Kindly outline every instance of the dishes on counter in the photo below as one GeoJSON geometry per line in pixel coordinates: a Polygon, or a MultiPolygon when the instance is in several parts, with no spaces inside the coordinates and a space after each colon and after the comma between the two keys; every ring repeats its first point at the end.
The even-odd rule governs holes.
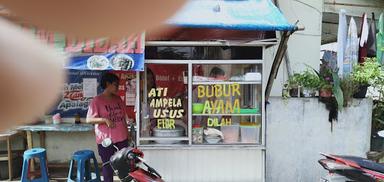
{"type": "Polygon", "coordinates": [[[205,138],[203,139],[205,139],[207,143],[212,144],[216,144],[220,142],[221,141],[221,137],[217,136],[205,136],[205,138]]]}
{"type": "Polygon", "coordinates": [[[208,128],[204,130],[204,138],[207,143],[212,144],[216,144],[220,142],[224,137],[223,133],[220,131],[214,128],[208,128]]]}
{"type": "MultiPolygon", "coordinates": [[[[177,126],[173,129],[162,129],[155,127],[153,130],[153,135],[154,137],[165,138],[169,138],[180,137],[184,136],[185,132],[184,128],[180,126],[176,125],[177,126]]],[[[155,140],[156,143],[163,144],[173,144],[181,142],[180,140],[155,140]]]]}

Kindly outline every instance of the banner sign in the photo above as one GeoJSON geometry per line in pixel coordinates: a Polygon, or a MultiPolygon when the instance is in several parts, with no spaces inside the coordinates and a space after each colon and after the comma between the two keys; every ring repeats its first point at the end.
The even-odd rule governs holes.
{"type": "Polygon", "coordinates": [[[73,56],[70,62],[66,67],[67,69],[88,70],[121,70],[125,71],[129,70],[136,71],[143,71],[144,59],[145,33],[136,34],[123,39],[118,42],[112,42],[105,38],[98,39],[94,40],[90,39],[79,39],[69,38],[62,34],[47,31],[33,27],[28,27],[24,26],[23,29],[33,32],[37,38],[61,51],[68,53],[73,56]]]}
{"type": "Polygon", "coordinates": [[[86,116],[89,104],[93,97],[84,97],[83,79],[96,80],[96,87],[94,88],[86,88],[90,90],[96,89],[96,95],[102,92],[100,87],[97,86],[97,84],[103,72],[99,71],[79,70],[67,70],[67,80],[64,84],[62,95],[57,103],[51,112],[53,114],[60,113],[62,117],[72,117],[76,115],[76,114],[80,114],[80,116],[86,116]]]}
{"type": "Polygon", "coordinates": [[[144,54],[96,54],[98,55],[79,56],[71,58],[70,63],[64,67],[68,69],[85,70],[108,70],[131,71],[144,71],[144,54]]]}
{"type": "MultiPolygon", "coordinates": [[[[102,93],[102,89],[99,85],[101,76],[105,71],[77,70],[67,70],[67,80],[64,84],[62,94],[52,109],[50,113],[52,115],[58,113],[63,117],[72,117],[79,113],[81,117],[86,117],[87,112],[89,104],[94,97],[102,93]]],[[[136,79],[136,72],[116,71],[107,71],[115,74],[115,75],[119,77],[119,82],[118,93],[123,101],[127,106],[127,112],[131,112],[135,103],[136,93],[134,92],[136,88],[134,84],[136,79]]],[[[126,113],[130,116],[132,116],[132,113],[126,113]]]]}

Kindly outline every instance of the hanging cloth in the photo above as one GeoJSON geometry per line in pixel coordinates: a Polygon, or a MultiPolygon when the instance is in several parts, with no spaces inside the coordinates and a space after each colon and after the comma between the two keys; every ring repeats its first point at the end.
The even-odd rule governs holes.
{"type": "Polygon", "coordinates": [[[337,63],[339,71],[339,76],[342,76],[343,74],[343,68],[344,56],[344,52],[346,47],[347,33],[347,26],[346,11],[343,9],[341,9],[339,13],[339,24],[338,29],[337,46],[337,63]]]}
{"type": "Polygon", "coordinates": [[[364,58],[367,57],[367,44],[369,31],[369,27],[367,17],[367,16],[364,12],[362,19],[363,20],[361,24],[360,40],[359,43],[359,63],[363,63],[364,62],[364,58]]]}
{"type": "Polygon", "coordinates": [[[343,75],[348,75],[352,72],[352,68],[354,64],[357,64],[358,60],[358,50],[359,42],[357,34],[357,29],[355,20],[352,18],[351,18],[348,31],[346,47],[344,60],[343,65],[343,75]]]}
{"type": "Polygon", "coordinates": [[[383,59],[384,43],[384,15],[383,12],[380,16],[378,25],[379,27],[379,31],[376,35],[377,47],[377,61],[381,64],[383,63],[383,59]]]}
{"type": "Polygon", "coordinates": [[[377,31],[375,18],[375,14],[373,13],[372,12],[372,17],[370,25],[368,37],[367,44],[367,57],[376,57],[376,37],[377,31]]]}

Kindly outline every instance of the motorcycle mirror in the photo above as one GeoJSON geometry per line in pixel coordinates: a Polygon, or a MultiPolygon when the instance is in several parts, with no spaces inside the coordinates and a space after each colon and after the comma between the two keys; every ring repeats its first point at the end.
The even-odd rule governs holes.
{"type": "Polygon", "coordinates": [[[384,130],[379,131],[377,132],[378,136],[383,137],[384,139],[384,130]]]}

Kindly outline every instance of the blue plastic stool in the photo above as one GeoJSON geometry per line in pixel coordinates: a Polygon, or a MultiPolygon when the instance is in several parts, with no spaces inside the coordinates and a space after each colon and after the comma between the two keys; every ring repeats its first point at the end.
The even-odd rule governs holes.
{"type": "Polygon", "coordinates": [[[70,165],[67,182],[101,182],[100,173],[99,174],[98,164],[93,151],[89,150],[82,150],[74,153],[71,160],[70,165]],[[90,167],[91,169],[91,160],[93,160],[94,167],[96,176],[96,178],[92,179],[91,172],[90,167]],[[74,167],[76,161],[77,166],[76,179],[75,177],[72,173],[74,172],[74,167]]]}
{"type": "Polygon", "coordinates": [[[48,173],[46,163],[46,150],[43,148],[32,148],[32,149],[25,151],[23,157],[23,165],[21,181],[24,182],[47,182],[49,181],[48,177],[48,173]],[[29,170],[30,160],[34,158],[38,158],[40,162],[40,174],[41,174],[40,178],[32,179],[28,179],[28,175],[30,172],[29,170]]]}

